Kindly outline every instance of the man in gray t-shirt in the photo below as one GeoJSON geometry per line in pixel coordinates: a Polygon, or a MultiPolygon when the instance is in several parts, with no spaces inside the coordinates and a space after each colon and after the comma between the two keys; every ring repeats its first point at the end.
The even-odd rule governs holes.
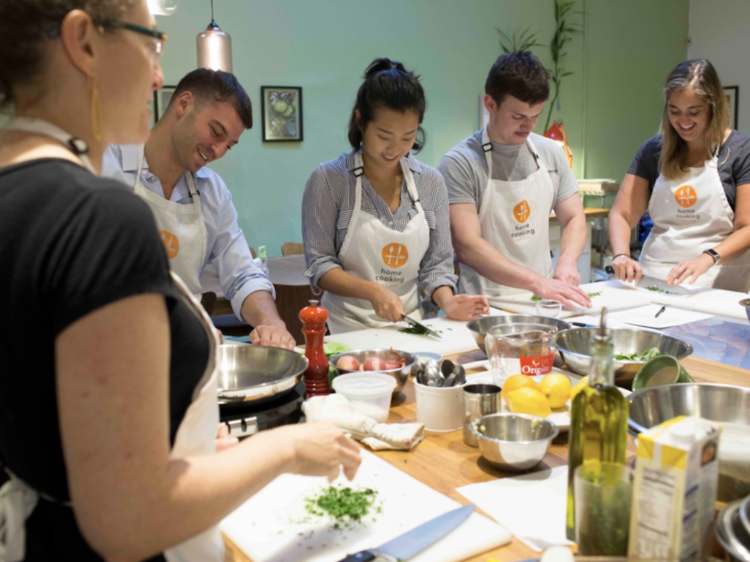
{"type": "Polygon", "coordinates": [[[506,53],[498,58],[488,75],[484,103],[490,115],[486,130],[478,131],[455,147],[441,159],[439,167],[448,188],[453,243],[461,268],[459,291],[471,294],[484,294],[499,307],[503,297],[526,290],[540,297],[557,300],[568,306],[591,306],[589,296],[577,286],[581,280],[576,265],[586,239],[586,223],[576,181],[560,148],[553,141],[531,133],[549,95],[549,85],[546,70],[531,52],[506,53]],[[552,271],[549,243],[549,213],[554,210],[562,227],[561,252],[556,269],[552,271]]]}

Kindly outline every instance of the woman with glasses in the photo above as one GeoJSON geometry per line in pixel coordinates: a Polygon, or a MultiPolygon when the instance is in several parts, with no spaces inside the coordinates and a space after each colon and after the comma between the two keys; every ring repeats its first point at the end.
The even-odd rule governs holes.
{"type": "Polygon", "coordinates": [[[146,205],[118,182],[98,177],[103,152],[108,143],[142,143],[147,135],[151,92],[163,83],[158,62],[165,36],[156,30],[145,0],[3,0],[0,4],[0,104],[12,109],[13,119],[0,135],[0,413],[0,561],[121,560],[222,561],[222,542],[216,523],[281,472],[337,476],[343,463],[345,475],[353,477],[359,462],[358,447],[332,423],[294,425],[264,432],[217,453],[214,448],[218,416],[214,367],[216,333],[177,277],[172,279],[154,221],[146,205]]]}

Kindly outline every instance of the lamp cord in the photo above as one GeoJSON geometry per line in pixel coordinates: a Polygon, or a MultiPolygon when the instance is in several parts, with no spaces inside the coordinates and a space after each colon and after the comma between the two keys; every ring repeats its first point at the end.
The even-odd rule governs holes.
{"type": "Polygon", "coordinates": [[[211,22],[214,23],[214,15],[213,4],[213,0],[211,0],[211,22]]]}

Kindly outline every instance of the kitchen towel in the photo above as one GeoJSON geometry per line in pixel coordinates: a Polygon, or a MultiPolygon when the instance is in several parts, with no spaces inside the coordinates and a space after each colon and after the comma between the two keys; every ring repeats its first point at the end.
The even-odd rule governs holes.
{"type": "Polygon", "coordinates": [[[469,485],[457,488],[458,492],[475,504],[533,550],[540,552],[552,546],[566,546],[575,544],[566,539],[566,519],[568,466],[562,466],[518,476],[505,478],[483,483],[469,485]]]}

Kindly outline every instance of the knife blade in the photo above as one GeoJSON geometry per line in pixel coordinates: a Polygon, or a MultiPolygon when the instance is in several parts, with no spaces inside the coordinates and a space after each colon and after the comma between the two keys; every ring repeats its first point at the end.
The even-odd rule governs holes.
{"type": "Polygon", "coordinates": [[[679,285],[669,285],[666,281],[653,277],[643,275],[640,280],[636,284],[637,287],[651,290],[656,290],[656,292],[663,292],[667,294],[673,294],[680,295],[691,294],[691,291],[679,285]]]}
{"type": "Polygon", "coordinates": [[[427,326],[403,314],[401,319],[412,327],[420,330],[426,334],[437,338],[442,340],[442,336],[437,332],[431,329],[427,326]]]}
{"type": "Polygon", "coordinates": [[[470,504],[453,510],[430,520],[380,546],[350,555],[338,562],[368,562],[381,556],[393,561],[400,561],[407,560],[442,538],[466,520],[474,510],[474,505],[470,504]]]}

